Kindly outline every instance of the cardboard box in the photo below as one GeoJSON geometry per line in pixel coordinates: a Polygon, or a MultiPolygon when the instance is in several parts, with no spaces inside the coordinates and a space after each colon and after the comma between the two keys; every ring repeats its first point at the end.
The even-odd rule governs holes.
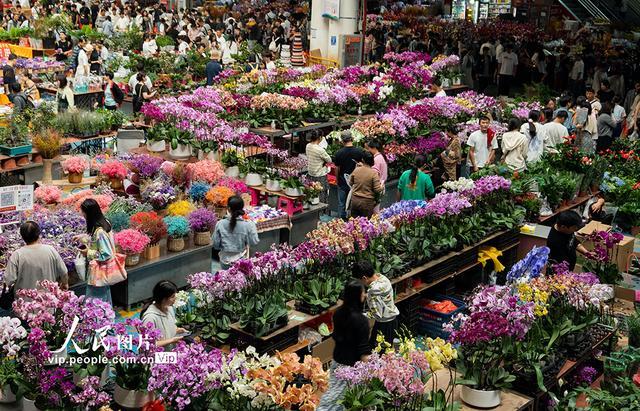
{"type": "MultiPolygon", "coordinates": [[[[615,246],[611,253],[612,262],[615,262],[621,272],[626,272],[629,259],[634,250],[634,246],[635,238],[633,237],[624,236],[623,240],[615,246]]],[[[577,235],[588,235],[596,231],[607,231],[611,230],[611,226],[594,221],[592,221],[586,225],[582,229],[578,231],[577,235]]],[[[593,243],[586,241],[581,243],[589,250],[593,250],[593,243]]]]}
{"type": "Polygon", "coordinates": [[[623,278],[619,284],[615,286],[615,297],[624,300],[633,302],[640,301],[640,277],[631,274],[623,273],[623,278]]]}

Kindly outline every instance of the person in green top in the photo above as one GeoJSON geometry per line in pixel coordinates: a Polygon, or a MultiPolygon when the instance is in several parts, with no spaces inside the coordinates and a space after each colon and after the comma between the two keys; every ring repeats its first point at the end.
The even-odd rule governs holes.
{"type": "Polygon", "coordinates": [[[397,201],[406,200],[423,200],[433,198],[435,195],[435,190],[430,176],[423,171],[423,170],[426,165],[426,159],[421,155],[416,155],[413,168],[404,172],[401,176],[398,183],[397,201]]]}

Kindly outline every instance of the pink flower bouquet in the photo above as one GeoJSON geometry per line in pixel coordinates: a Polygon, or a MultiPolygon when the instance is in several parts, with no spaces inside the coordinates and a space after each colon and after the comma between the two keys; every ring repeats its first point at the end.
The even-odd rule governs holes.
{"type": "Polygon", "coordinates": [[[61,165],[64,172],[70,174],[80,174],[84,173],[84,171],[88,169],[90,165],[88,161],[82,157],[74,156],[69,158],[66,160],[61,162],[61,165]]]}
{"type": "Polygon", "coordinates": [[[212,184],[218,181],[222,177],[224,176],[224,170],[222,166],[219,162],[208,160],[203,160],[195,163],[191,163],[186,166],[187,173],[191,181],[203,181],[212,184]]]}
{"type": "Polygon", "coordinates": [[[42,204],[55,204],[60,201],[62,196],[62,192],[60,188],[56,186],[50,185],[44,185],[35,189],[34,194],[37,201],[42,204]]]}
{"type": "Polygon", "coordinates": [[[135,229],[126,229],[119,232],[114,235],[114,240],[117,246],[127,255],[139,254],[143,252],[146,246],[150,244],[150,240],[149,237],[140,231],[135,229]]]}
{"type": "Polygon", "coordinates": [[[115,160],[109,160],[103,164],[100,168],[100,173],[106,176],[111,179],[123,179],[128,175],[128,170],[126,166],[122,162],[115,160]]]}

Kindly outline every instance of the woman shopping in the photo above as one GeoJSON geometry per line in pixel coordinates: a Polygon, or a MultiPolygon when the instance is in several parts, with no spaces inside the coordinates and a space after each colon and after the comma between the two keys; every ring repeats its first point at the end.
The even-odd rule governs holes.
{"type": "Polygon", "coordinates": [[[62,113],[75,108],[74,97],[74,93],[70,86],[68,79],[61,75],[58,79],[58,88],[56,93],[57,109],[58,113],[62,113]]]}
{"type": "Polygon", "coordinates": [[[234,196],[228,199],[228,208],[227,217],[217,223],[213,237],[213,248],[219,251],[220,262],[223,269],[227,269],[237,261],[241,259],[249,256],[249,247],[257,245],[259,240],[256,224],[254,222],[243,219],[244,213],[244,202],[240,196],[234,196]]]}
{"type": "Polygon", "coordinates": [[[522,171],[526,169],[527,154],[529,145],[529,143],[525,135],[518,131],[520,127],[520,121],[516,118],[512,118],[509,120],[508,127],[509,131],[505,133],[502,138],[502,158],[504,163],[513,171],[522,171]]]}
{"type": "Polygon", "coordinates": [[[334,330],[332,336],[335,342],[333,353],[333,359],[330,369],[329,387],[322,397],[317,411],[341,411],[345,408],[337,402],[343,398],[347,385],[346,381],[337,379],[334,374],[336,369],[342,366],[352,366],[359,361],[366,361],[371,353],[371,347],[369,343],[370,330],[369,321],[363,313],[364,303],[366,297],[365,288],[362,282],[358,280],[353,280],[347,284],[343,292],[343,303],[336,311],[333,317],[334,330]]]}
{"type": "Polygon", "coordinates": [[[370,152],[366,151],[363,155],[361,165],[357,167],[350,176],[351,194],[351,201],[350,208],[352,217],[371,217],[375,208],[378,203],[383,190],[378,172],[373,168],[374,164],[374,157],[370,152]]]}
{"type": "Polygon", "coordinates": [[[141,312],[141,318],[144,323],[151,322],[155,328],[161,331],[161,335],[155,344],[160,347],[170,346],[183,339],[188,330],[176,326],[176,321],[175,312],[173,306],[176,300],[177,287],[172,281],[164,280],[159,282],[154,286],[152,294],[153,301],[145,308],[141,312]]]}
{"type": "Polygon", "coordinates": [[[114,279],[126,280],[126,271],[124,271],[124,255],[116,254],[111,224],[104,216],[96,200],[90,198],[83,201],[80,208],[86,221],[88,238],[85,246],[81,247],[80,252],[86,256],[88,261],[86,296],[99,299],[112,304],[109,282],[113,284],[119,281],[114,279]]]}
{"type": "Polygon", "coordinates": [[[410,170],[406,170],[401,176],[398,183],[397,201],[406,200],[423,200],[433,198],[435,195],[435,190],[430,176],[423,171],[426,166],[426,160],[422,155],[415,156],[414,165],[410,170]]]}

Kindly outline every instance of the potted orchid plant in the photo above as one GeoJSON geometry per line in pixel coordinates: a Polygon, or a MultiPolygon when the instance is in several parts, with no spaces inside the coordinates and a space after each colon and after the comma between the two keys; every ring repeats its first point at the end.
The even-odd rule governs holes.
{"type": "Polygon", "coordinates": [[[221,162],[225,167],[225,174],[230,177],[238,177],[240,174],[240,167],[241,159],[238,152],[235,148],[229,148],[224,150],[221,157],[221,162]]]}
{"type": "Polygon", "coordinates": [[[167,246],[168,251],[175,252],[182,251],[185,247],[185,237],[187,237],[189,233],[189,222],[184,216],[169,216],[164,218],[164,222],[167,227],[167,233],[168,237],[167,246]]]}
{"type": "Polygon", "coordinates": [[[27,334],[26,330],[21,324],[19,319],[8,317],[0,317],[0,353],[2,354],[0,358],[0,403],[14,403],[17,399],[16,394],[24,390],[24,380],[18,369],[17,357],[20,352],[25,346],[27,334]]]}
{"type": "Polygon", "coordinates": [[[151,366],[155,353],[161,352],[162,348],[157,346],[156,341],[161,337],[161,332],[154,327],[152,323],[144,323],[139,319],[128,318],[125,322],[115,323],[114,328],[115,335],[106,337],[110,348],[106,353],[107,358],[135,359],[135,361],[114,361],[115,380],[116,384],[113,397],[115,402],[122,407],[139,409],[146,404],[153,400],[153,393],[149,391],[148,387],[151,374],[151,366]],[[132,333],[141,337],[132,339],[136,342],[132,344],[123,344],[122,341],[131,341],[132,333]]]}
{"type": "Polygon", "coordinates": [[[133,229],[126,229],[119,232],[114,235],[114,240],[117,246],[126,254],[125,265],[128,266],[134,266],[138,264],[140,259],[140,255],[150,243],[150,238],[139,230],[133,229]]]}
{"type": "Polygon", "coordinates": [[[194,233],[194,244],[198,246],[208,245],[211,241],[211,232],[214,228],[217,220],[216,214],[208,209],[204,208],[201,208],[190,213],[187,218],[191,229],[194,233]]]}
{"type": "Polygon", "coordinates": [[[82,182],[83,175],[85,171],[89,168],[90,164],[85,158],[78,156],[73,156],[61,162],[61,166],[64,172],[68,174],[68,179],[69,183],[77,184],[82,182]]]}
{"type": "Polygon", "coordinates": [[[451,341],[460,345],[456,369],[462,377],[455,382],[462,385],[461,397],[464,402],[472,406],[483,408],[492,408],[501,404],[501,390],[510,386],[516,377],[506,370],[504,361],[506,354],[513,351],[516,343],[523,339],[535,320],[533,304],[522,301],[510,286],[489,286],[478,292],[474,297],[469,307],[469,316],[461,315],[454,317],[454,321],[460,321],[460,327],[451,333],[451,341]]]}

